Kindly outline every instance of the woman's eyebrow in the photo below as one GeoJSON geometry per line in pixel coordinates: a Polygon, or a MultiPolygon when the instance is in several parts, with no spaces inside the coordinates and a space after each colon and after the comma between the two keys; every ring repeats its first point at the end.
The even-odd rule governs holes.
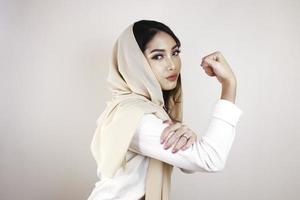
{"type": "MultiPolygon", "coordinates": [[[[164,52],[166,50],[162,49],[153,49],[150,53],[157,51],[160,52],[164,52]]],[[[178,47],[177,43],[175,46],[173,46],[171,50],[172,50],[177,47],[178,47]]]]}

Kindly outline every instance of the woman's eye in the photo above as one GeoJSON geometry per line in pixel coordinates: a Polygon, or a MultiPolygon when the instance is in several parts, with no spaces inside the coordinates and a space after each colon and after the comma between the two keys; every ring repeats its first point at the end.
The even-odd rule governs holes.
{"type": "Polygon", "coordinates": [[[182,50],[177,50],[173,53],[176,53],[177,56],[181,51],[182,50]]]}
{"type": "Polygon", "coordinates": [[[159,54],[154,56],[153,55],[152,59],[158,60],[158,57],[163,56],[159,54]]]}
{"type": "MultiPolygon", "coordinates": [[[[154,56],[153,55],[152,59],[159,60],[161,59],[159,58],[164,56],[160,54],[159,54],[154,56]]],[[[175,52],[174,50],[175,56],[179,56],[177,55],[182,51],[180,50],[176,50],[175,52]]]]}

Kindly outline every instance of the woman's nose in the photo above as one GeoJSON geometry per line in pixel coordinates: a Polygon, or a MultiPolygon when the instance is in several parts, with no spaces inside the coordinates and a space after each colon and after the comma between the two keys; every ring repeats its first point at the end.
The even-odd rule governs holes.
{"type": "Polygon", "coordinates": [[[168,69],[171,70],[172,69],[173,71],[176,67],[175,63],[171,60],[170,60],[168,64],[168,69]]]}

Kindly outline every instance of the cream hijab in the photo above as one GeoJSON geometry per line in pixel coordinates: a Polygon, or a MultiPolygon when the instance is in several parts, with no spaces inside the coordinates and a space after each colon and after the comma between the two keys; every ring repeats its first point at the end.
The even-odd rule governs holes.
{"type": "MultiPolygon", "coordinates": [[[[146,113],[152,113],[164,121],[171,118],[163,108],[165,106],[161,87],[136,41],[133,32],[133,23],[122,32],[122,33],[114,44],[112,54],[108,77],[106,78],[112,92],[112,100],[107,102],[107,105],[104,111],[97,120],[97,127],[94,134],[90,148],[97,163],[97,171],[101,172],[101,177],[111,178],[120,167],[126,167],[126,155],[133,135],[137,127],[142,116],[146,113]]],[[[146,192],[145,196],[146,200],[168,200],[171,184],[171,177],[173,166],[156,159],[150,158],[146,179],[146,192]]],[[[178,120],[182,121],[182,103],[178,103],[174,107],[171,111],[176,113],[178,120]]],[[[182,92],[179,99],[181,100],[182,92]]]]}

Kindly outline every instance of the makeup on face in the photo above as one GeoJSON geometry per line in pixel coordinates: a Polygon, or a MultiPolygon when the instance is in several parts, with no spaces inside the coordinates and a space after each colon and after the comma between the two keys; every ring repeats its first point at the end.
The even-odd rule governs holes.
{"type": "Polygon", "coordinates": [[[171,81],[175,81],[177,79],[178,75],[177,74],[172,76],[167,77],[167,79],[171,81]]]}
{"type": "MultiPolygon", "coordinates": [[[[176,57],[181,51],[176,43],[171,49],[171,51],[172,51],[177,48],[178,49],[173,52],[176,53],[176,57]]],[[[154,52],[167,52],[163,49],[154,49],[148,54],[152,54],[154,52]]],[[[164,56],[161,54],[157,54],[153,56],[152,55],[151,59],[156,60],[161,60],[157,58],[160,56],[164,56]]]]}

